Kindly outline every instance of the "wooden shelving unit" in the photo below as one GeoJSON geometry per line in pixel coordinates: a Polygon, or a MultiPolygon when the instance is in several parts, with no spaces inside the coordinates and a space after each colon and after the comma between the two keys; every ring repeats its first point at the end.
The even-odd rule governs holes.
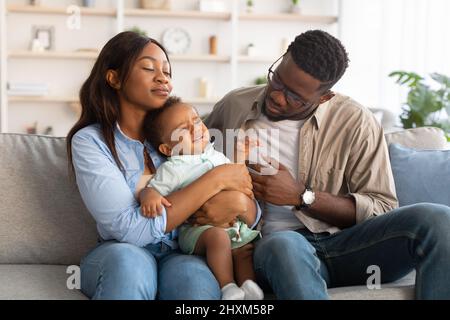
{"type": "MultiPolygon", "coordinates": [[[[130,20],[139,21],[148,18],[165,24],[165,19],[177,19],[181,22],[187,24],[192,20],[225,22],[227,24],[220,27],[220,32],[230,33],[226,36],[231,37],[231,41],[224,54],[216,55],[193,53],[169,56],[172,62],[181,63],[204,63],[209,65],[220,64],[228,66],[230,70],[230,79],[217,79],[217,81],[230,81],[229,89],[237,87],[240,73],[240,67],[247,64],[254,64],[269,65],[279,57],[264,56],[264,52],[261,52],[261,56],[250,56],[240,55],[239,41],[240,35],[239,27],[243,24],[259,26],[272,23],[279,23],[332,24],[338,22],[338,16],[325,16],[281,13],[240,13],[239,0],[230,0],[229,12],[206,12],[190,10],[179,11],[173,10],[151,10],[132,8],[126,8],[124,0],[111,1],[111,7],[80,7],[81,16],[102,17],[111,19],[115,22],[116,27],[112,34],[122,31],[130,20]]],[[[54,96],[7,96],[6,85],[9,77],[8,62],[15,59],[34,60],[49,60],[44,63],[50,63],[54,60],[74,60],[92,62],[98,57],[99,52],[93,51],[55,51],[33,52],[20,48],[12,48],[8,50],[6,38],[7,34],[6,17],[13,14],[36,15],[56,15],[63,18],[72,13],[65,6],[51,7],[47,5],[39,6],[7,4],[5,0],[0,0],[0,15],[3,19],[3,24],[0,23],[0,44],[2,44],[0,54],[0,62],[7,67],[0,70],[0,132],[8,132],[8,104],[40,104],[65,104],[73,106],[80,104],[75,92],[73,96],[58,96],[56,91],[54,96]]],[[[212,98],[184,97],[184,100],[195,105],[213,106],[220,98],[212,98]]],[[[210,68],[205,65],[200,68],[210,68]]],[[[204,30],[208,34],[210,30],[204,30]]]]}
{"type": "Polygon", "coordinates": [[[185,55],[173,55],[169,56],[169,57],[171,61],[188,62],[210,62],[227,63],[232,59],[228,56],[210,55],[203,55],[187,54],[185,55]]]}
{"type": "Polygon", "coordinates": [[[164,18],[175,18],[198,19],[203,19],[226,20],[231,20],[231,13],[225,12],[212,12],[190,11],[180,11],[158,10],[134,9],[124,9],[124,15],[127,16],[155,17],[164,18]]]}
{"type": "MultiPolygon", "coordinates": [[[[25,59],[97,59],[99,52],[74,51],[66,51],[68,52],[58,51],[33,52],[24,50],[22,51],[12,51],[8,53],[8,58],[25,59]]],[[[174,55],[170,56],[171,62],[208,62],[227,63],[231,60],[229,56],[210,55],[192,54],[188,54],[184,55],[174,55]]]]}
{"type": "Polygon", "coordinates": [[[8,100],[11,102],[18,102],[25,103],[23,102],[42,103],[77,103],[78,99],[74,97],[64,96],[8,96],[8,100]]]}
{"type": "MultiPolygon", "coordinates": [[[[59,103],[70,104],[79,103],[78,98],[69,96],[8,96],[9,102],[24,103],[59,103]]],[[[220,98],[206,98],[194,97],[192,98],[188,98],[184,99],[187,103],[196,104],[213,104],[217,102],[220,98]]]]}
{"type": "Polygon", "coordinates": [[[309,15],[293,14],[289,13],[267,14],[253,13],[251,14],[240,14],[238,19],[245,21],[268,21],[266,22],[274,21],[272,22],[281,21],[303,22],[307,23],[330,24],[338,22],[338,17],[334,16],[327,16],[309,15]]]}
{"type": "MultiPolygon", "coordinates": [[[[67,15],[67,8],[63,7],[36,6],[26,5],[7,5],[7,11],[13,13],[48,14],[67,15]]],[[[113,8],[96,8],[80,7],[82,15],[99,16],[114,16],[117,14],[117,10],[113,8]]]]}
{"type": "Polygon", "coordinates": [[[96,59],[99,53],[95,52],[75,51],[71,52],[69,51],[65,52],[51,51],[40,52],[22,51],[12,51],[8,53],[8,57],[11,58],[34,59],[96,59]]]}
{"type": "Polygon", "coordinates": [[[259,56],[251,56],[241,55],[239,56],[238,57],[238,61],[242,63],[271,63],[275,61],[278,57],[259,56]]]}

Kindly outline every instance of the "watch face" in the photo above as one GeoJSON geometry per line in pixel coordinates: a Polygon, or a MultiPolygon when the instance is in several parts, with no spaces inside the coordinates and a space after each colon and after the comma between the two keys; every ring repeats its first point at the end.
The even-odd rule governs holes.
{"type": "Polygon", "coordinates": [[[164,32],[162,40],[163,45],[167,50],[169,54],[181,54],[186,53],[190,46],[191,42],[190,36],[184,29],[178,28],[170,28],[164,32]]]}
{"type": "Polygon", "coordinates": [[[315,194],[311,191],[306,191],[303,196],[303,200],[306,205],[310,205],[314,202],[315,198],[315,194]]]}

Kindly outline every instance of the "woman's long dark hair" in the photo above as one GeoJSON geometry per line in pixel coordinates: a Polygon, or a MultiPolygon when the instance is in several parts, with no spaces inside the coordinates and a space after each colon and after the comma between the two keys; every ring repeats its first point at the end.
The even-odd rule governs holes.
{"type": "Polygon", "coordinates": [[[72,138],[78,131],[92,124],[98,123],[100,127],[106,143],[111,152],[114,159],[121,170],[123,170],[123,166],[117,154],[114,135],[115,127],[120,115],[120,106],[118,92],[108,84],[106,77],[108,70],[115,70],[118,74],[122,88],[127,80],[134,64],[144,48],[150,43],[158,45],[163,51],[169,60],[167,53],[163,46],[153,39],[143,36],[131,31],[127,31],[118,34],[114,37],[104,46],[97,59],[89,77],[84,83],[81,88],[79,96],[82,110],[80,118],[72,128],[68,134],[67,139],[67,149],[69,165],[69,172],[74,172],[72,152],[72,138]]]}

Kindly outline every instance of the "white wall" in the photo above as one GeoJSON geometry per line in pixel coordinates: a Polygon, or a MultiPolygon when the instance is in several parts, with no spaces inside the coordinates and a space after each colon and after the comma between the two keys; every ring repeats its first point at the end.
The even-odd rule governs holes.
{"type": "MultiPolygon", "coordinates": [[[[52,15],[9,13],[7,17],[8,38],[7,40],[8,50],[25,50],[29,48],[32,26],[37,25],[55,25],[55,51],[68,51],[80,48],[101,48],[116,32],[116,21],[115,17],[82,16],[82,26],[80,30],[69,30],[66,26],[67,15],[52,15]]],[[[49,94],[53,96],[76,96],[83,81],[88,75],[93,64],[91,60],[13,59],[8,59],[8,81],[23,82],[44,82],[49,84],[50,90],[49,94]]],[[[135,25],[147,30],[150,36],[160,40],[163,32],[170,26],[181,26],[189,32],[193,41],[189,54],[208,53],[208,37],[213,34],[218,35],[218,55],[230,55],[232,46],[231,21],[136,17],[125,17],[124,26],[126,30],[135,25]]],[[[281,53],[282,38],[286,38],[290,41],[298,34],[312,28],[322,28],[334,34],[338,33],[336,25],[311,24],[281,21],[241,21],[238,28],[238,49],[242,52],[249,42],[254,43],[263,55],[271,57],[275,60],[281,53]]],[[[8,120],[10,132],[25,132],[25,128],[37,121],[39,134],[48,126],[53,126],[55,134],[61,136],[66,134],[78,117],[69,105],[62,103],[13,103],[9,104],[8,120]]],[[[199,78],[205,77],[212,82],[214,96],[221,97],[232,88],[230,63],[189,62],[173,62],[175,93],[186,99],[197,96],[199,78]]],[[[266,74],[270,61],[260,63],[238,63],[238,73],[237,86],[249,85],[258,77],[266,74]]],[[[337,14],[337,0],[302,0],[303,14],[331,15],[337,14]]],[[[290,0],[255,0],[255,12],[265,13],[286,12],[289,7],[290,0]]],[[[172,0],[172,9],[196,9],[197,0],[172,0]]],[[[42,0],[43,5],[62,7],[71,4],[81,4],[82,0],[42,0]]],[[[97,0],[97,7],[115,7],[116,0],[97,0]]],[[[138,0],[124,0],[126,7],[137,7],[138,0]]],[[[7,0],[7,4],[27,4],[27,0],[7,0]]],[[[207,112],[212,106],[199,106],[201,112],[207,112]]],[[[238,0],[240,8],[243,12],[246,0],[238,0]]]]}
{"type": "Polygon", "coordinates": [[[401,106],[406,97],[405,89],[401,89],[388,74],[393,71],[400,70],[413,71],[423,75],[435,72],[450,75],[450,20],[448,16],[450,11],[450,0],[342,0],[341,23],[342,32],[341,37],[349,53],[351,61],[349,69],[337,88],[367,106],[389,109],[398,115],[401,111],[401,106]]]}

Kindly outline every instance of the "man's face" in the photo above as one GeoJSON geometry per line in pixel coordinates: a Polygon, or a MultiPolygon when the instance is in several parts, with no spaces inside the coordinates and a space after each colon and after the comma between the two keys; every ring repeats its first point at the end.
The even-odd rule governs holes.
{"type": "Polygon", "coordinates": [[[321,82],[299,68],[293,60],[290,53],[287,53],[278,67],[276,67],[271,75],[266,94],[263,112],[271,121],[290,120],[301,120],[306,118],[312,114],[319,104],[324,102],[329,99],[320,96],[321,91],[319,90],[321,82]]]}

